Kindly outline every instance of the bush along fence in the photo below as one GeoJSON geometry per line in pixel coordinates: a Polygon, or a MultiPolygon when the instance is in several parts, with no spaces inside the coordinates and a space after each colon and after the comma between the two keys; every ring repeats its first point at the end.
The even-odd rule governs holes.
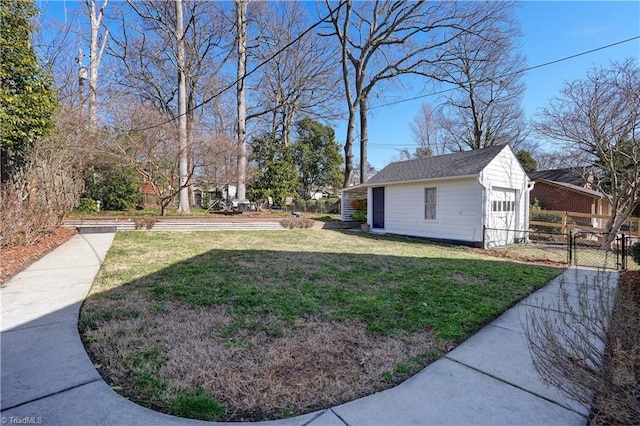
{"type": "Polygon", "coordinates": [[[516,238],[507,238],[514,243],[490,249],[496,251],[505,252],[512,257],[528,260],[542,260],[565,264],[569,266],[583,266],[610,269],[640,269],[640,265],[633,260],[632,254],[636,248],[635,244],[640,244],[640,237],[624,234],[614,235],[609,239],[606,233],[573,229],[565,233],[559,232],[546,224],[534,226],[528,231],[519,231],[485,228],[485,238],[496,233],[511,234],[516,238]],[[609,244],[604,243],[610,240],[609,244]]]}

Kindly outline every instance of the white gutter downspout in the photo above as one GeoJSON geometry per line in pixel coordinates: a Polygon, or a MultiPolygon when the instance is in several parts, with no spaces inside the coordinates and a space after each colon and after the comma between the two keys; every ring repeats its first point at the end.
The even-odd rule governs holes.
{"type": "MultiPolygon", "coordinates": [[[[530,211],[530,192],[534,189],[535,183],[535,181],[530,181],[528,185],[527,184],[527,189],[525,199],[526,204],[525,207],[525,224],[529,227],[530,211]]],[[[529,236],[529,232],[525,233],[526,237],[526,242],[530,242],[529,236]]],[[[527,232],[530,229],[528,228],[527,228],[527,232]]]]}
{"type": "Polygon", "coordinates": [[[485,229],[487,214],[487,187],[483,184],[482,179],[482,172],[478,177],[478,182],[482,189],[482,218],[481,222],[482,241],[483,249],[487,249],[485,239],[485,229]]]}

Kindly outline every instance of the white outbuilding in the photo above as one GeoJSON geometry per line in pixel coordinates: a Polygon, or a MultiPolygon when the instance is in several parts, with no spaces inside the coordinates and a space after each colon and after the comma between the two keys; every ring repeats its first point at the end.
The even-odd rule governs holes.
{"type": "Polygon", "coordinates": [[[372,232],[385,233],[426,238],[434,241],[488,248],[511,244],[526,239],[529,222],[529,194],[533,185],[508,144],[481,149],[419,159],[391,163],[363,184],[342,189],[342,221],[354,220],[352,214],[356,208],[362,208],[363,202],[353,201],[366,199],[367,210],[366,221],[372,232]]]}

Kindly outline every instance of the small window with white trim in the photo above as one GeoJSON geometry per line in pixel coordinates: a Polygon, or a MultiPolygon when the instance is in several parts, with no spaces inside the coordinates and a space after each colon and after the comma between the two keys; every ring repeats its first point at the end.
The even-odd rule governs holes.
{"type": "Polygon", "coordinates": [[[425,213],[425,220],[436,220],[437,214],[437,188],[432,187],[430,188],[425,188],[425,205],[424,209],[425,213]]]}

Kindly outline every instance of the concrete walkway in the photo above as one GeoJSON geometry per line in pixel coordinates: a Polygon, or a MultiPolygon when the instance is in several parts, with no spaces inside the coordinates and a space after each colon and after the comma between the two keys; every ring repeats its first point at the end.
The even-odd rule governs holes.
{"type": "MultiPolygon", "coordinates": [[[[52,425],[184,425],[209,423],[178,418],[158,413],[139,406],[113,392],[97,373],[83,347],[77,329],[77,320],[80,307],[114,237],[113,233],[78,235],[7,282],[0,291],[1,311],[1,408],[2,424],[26,423],[52,425]]],[[[542,383],[534,370],[524,336],[522,323],[528,310],[556,308],[560,280],[556,279],[544,288],[527,298],[445,356],[395,388],[326,410],[294,418],[266,423],[276,425],[361,425],[440,424],[455,425],[539,424],[585,425],[588,413],[542,383]]],[[[595,270],[569,269],[562,275],[570,289],[583,284],[597,274],[595,270]]]]}

